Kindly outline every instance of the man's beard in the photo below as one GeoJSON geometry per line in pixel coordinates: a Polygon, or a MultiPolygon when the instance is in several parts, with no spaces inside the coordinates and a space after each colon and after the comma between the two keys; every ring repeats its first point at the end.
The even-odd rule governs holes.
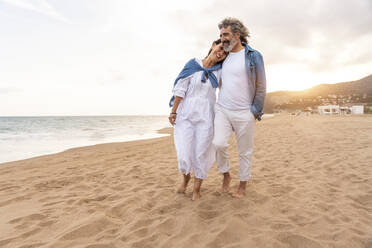
{"type": "Polygon", "coordinates": [[[235,46],[238,42],[237,41],[235,37],[232,37],[234,38],[230,41],[228,46],[227,47],[223,46],[224,51],[226,52],[230,52],[235,46]]]}

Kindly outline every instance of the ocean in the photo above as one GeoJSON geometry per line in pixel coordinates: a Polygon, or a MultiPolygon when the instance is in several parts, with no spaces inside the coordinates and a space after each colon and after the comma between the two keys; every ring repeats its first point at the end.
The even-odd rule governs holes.
{"type": "Polygon", "coordinates": [[[167,116],[59,116],[57,117],[0,117],[0,163],[13,161],[49,154],[60,152],[71,148],[98,144],[103,143],[131,141],[166,136],[166,134],[158,134],[156,131],[162,128],[170,127],[167,116]]]}

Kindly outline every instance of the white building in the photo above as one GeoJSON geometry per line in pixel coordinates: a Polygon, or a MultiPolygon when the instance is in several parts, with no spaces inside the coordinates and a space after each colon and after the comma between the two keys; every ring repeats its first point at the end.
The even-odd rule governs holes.
{"type": "Polygon", "coordinates": [[[355,114],[359,115],[360,114],[364,114],[364,106],[362,105],[355,105],[357,106],[352,106],[351,109],[351,114],[355,114]]]}
{"type": "Polygon", "coordinates": [[[350,114],[357,115],[364,114],[364,106],[362,105],[357,105],[350,107],[341,107],[338,105],[325,105],[323,106],[318,106],[318,110],[319,114],[329,115],[338,114],[350,114]]]}
{"type": "Polygon", "coordinates": [[[319,114],[331,115],[334,114],[340,114],[340,109],[339,105],[326,105],[324,106],[318,106],[318,110],[319,114]]]}

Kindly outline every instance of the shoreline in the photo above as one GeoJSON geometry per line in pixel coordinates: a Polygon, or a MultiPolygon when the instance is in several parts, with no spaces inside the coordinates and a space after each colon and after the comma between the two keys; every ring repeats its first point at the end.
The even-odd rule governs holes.
{"type": "Polygon", "coordinates": [[[147,140],[156,139],[167,137],[172,134],[167,130],[169,129],[173,129],[170,127],[166,127],[155,131],[157,132],[152,134],[152,135],[157,134],[162,134],[163,136],[147,138],[142,138],[133,140],[123,141],[107,142],[94,144],[88,145],[79,146],[67,148],[61,151],[54,152],[45,154],[35,155],[37,156],[32,156],[28,158],[21,159],[4,162],[0,162],[0,169],[10,164],[11,163],[15,163],[35,158],[38,158],[46,156],[56,155],[70,150],[88,147],[93,147],[93,146],[109,144],[122,143],[129,143],[134,142],[147,140]]]}
{"type": "MultiPolygon", "coordinates": [[[[156,133],[152,133],[154,134],[163,134],[164,136],[155,137],[147,138],[142,138],[133,140],[123,141],[106,142],[93,144],[89,145],[85,145],[67,148],[61,151],[54,152],[50,153],[37,155],[22,159],[14,160],[6,162],[0,162],[0,169],[12,163],[15,163],[31,159],[36,158],[47,156],[56,155],[73,149],[77,149],[87,147],[91,147],[100,145],[120,143],[132,143],[134,142],[148,140],[157,139],[165,137],[171,136],[172,134],[173,127],[166,127],[156,130],[156,133]]],[[[294,117],[287,113],[279,113],[271,114],[272,113],[263,115],[263,120],[266,120],[271,119],[277,116],[283,116],[294,117]]],[[[362,117],[366,117],[370,116],[365,114],[363,115],[345,115],[347,117],[351,117],[358,118],[362,117]]],[[[340,116],[344,116],[344,115],[330,115],[330,117],[332,117],[336,118],[340,116]]],[[[315,116],[328,116],[326,115],[320,115],[316,114],[315,116]]]]}
{"type": "MultiPolygon", "coordinates": [[[[59,154],[73,149],[77,149],[87,147],[91,147],[99,145],[111,144],[120,143],[131,143],[139,141],[149,140],[162,138],[165,137],[171,136],[172,134],[173,127],[166,127],[156,130],[156,133],[152,133],[154,134],[163,134],[164,136],[155,137],[147,138],[143,138],[125,141],[121,141],[107,142],[93,144],[89,145],[85,145],[67,148],[61,151],[54,152],[50,153],[37,155],[22,159],[14,160],[6,162],[0,162],[0,169],[5,166],[11,163],[15,163],[30,159],[59,154]]],[[[271,119],[277,116],[283,116],[294,117],[289,113],[277,113],[273,114],[267,114],[263,115],[263,120],[266,120],[271,119]]],[[[367,117],[367,119],[369,115],[365,114],[363,115],[328,115],[329,117],[333,117],[335,118],[340,117],[359,118],[367,117]]],[[[328,116],[326,115],[319,115],[317,114],[313,116],[328,116]]]]}

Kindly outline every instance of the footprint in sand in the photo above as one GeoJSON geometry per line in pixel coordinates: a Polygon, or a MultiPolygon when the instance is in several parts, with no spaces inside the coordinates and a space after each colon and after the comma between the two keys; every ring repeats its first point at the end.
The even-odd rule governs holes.
{"type": "Polygon", "coordinates": [[[91,244],[84,247],[85,248],[115,248],[116,246],[114,244],[110,243],[106,244],[91,244]]]}
{"type": "Polygon", "coordinates": [[[6,187],[1,186],[4,188],[0,188],[0,192],[3,191],[7,192],[11,191],[10,192],[14,190],[18,190],[22,188],[18,186],[13,186],[9,184],[9,185],[4,186],[6,187]]]}
{"type": "Polygon", "coordinates": [[[220,212],[216,211],[206,211],[200,210],[197,212],[199,217],[205,220],[208,220],[213,219],[219,216],[220,214],[220,212]]]}
{"type": "Polygon", "coordinates": [[[61,238],[59,239],[64,240],[73,240],[82,238],[86,238],[90,237],[91,238],[97,235],[108,228],[112,227],[113,224],[105,218],[99,218],[99,219],[92,221],[91,221],[87,224],[83,224],[78,226],[74,228],[72,228],[72,231],[67,231],[67,233],[63,234],[61,238]]]}
{"type": "Polygon", "coordinates": [[[113,207],[106,211],[105,215],[110,218],[123,219],[127,212],[128,208],[128,204],[125,202],[123,203],[121,203],[113,207]]]}
{"type": "Polygon", "coordinates": [[[300,235],[299,235],[286,232],[282,233],[277,236],[277,240],[287,245],[291,248],[296,248],[301,247],[306,248],[304,247],[318,248],[322,248],[322,246],[320,244],[313,240],[300,235]]]}
{"type": "Polygon", "coordinates": [[[31,199],[31,196],[29,195],[24,195],[26,196],[21,196],[17,197],[1,202],[0,203],[0,207],[1,207],[11,204],[16,203],[22,201],[31,199]]]}
{"type": "Polygon", "coordinates": [[[26,216],[17,218],[12,220],[7,223],[12,224],[13,224],[21,222],[29,222],[38,221],[42,220],[46,218],[46,216],[41,214],[33,214],[26,216]]]}
{"type": "Polygon", "coordinates": [[[46,244],[47,243],[30,243],[32,244],[23,245],[17,248],[37,248],[42,246],[46,244]]]}

